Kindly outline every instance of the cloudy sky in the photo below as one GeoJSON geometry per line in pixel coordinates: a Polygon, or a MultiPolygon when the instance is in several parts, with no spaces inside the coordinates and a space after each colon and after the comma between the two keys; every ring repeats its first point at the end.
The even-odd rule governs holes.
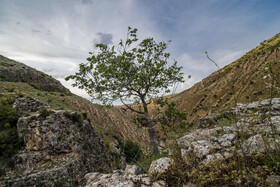
{"type": "Polygon", "coordinates": [[[94,43],[102,42],[110,45],[117,44],[121,38],[125,38],[128,26],[138,29],[138,35],[140,39],[153,37],[158,41],[165,41],[172,40],[169,50],[172,59],[176,59],[183,68],[184,74],[193,76],[183,84],[179,85],[177,91],[181,91],[188,88],[218,69],[206,58],[204,51],[208,51],[209,55],[222,67],[234,61],[265,40],[280,32],[280,0],[274,0],[154,0],[0,0],[0,54],[28,65],[51,75],[76,94],[87,97],[83,91],[71,87],[69,82],[64,81],[65,76],[75,73],[78,69],[78,65],[85,62],[89,52],[94,50],[94,43]]]}

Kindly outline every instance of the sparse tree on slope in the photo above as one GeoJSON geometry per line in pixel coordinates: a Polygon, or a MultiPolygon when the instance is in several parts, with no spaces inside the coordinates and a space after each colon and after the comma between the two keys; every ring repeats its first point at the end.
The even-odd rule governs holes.
{"type": "Polygon", "coordinates": [[[128,32],[126,41],[121,40],[118,46],[110,47],[101,43],[95,45],[99,50],[97,54],[91,53],[91,57],[88,58],[88,63],[84,64],[80,64],[79,72],[74,75],[68,76],[65,80],[74,79],[75,83],[73,85],[81,89],[85,89],[89,95],[93,98],[101,100],[105,104],[110,104],[116,100],[120,100],[127,109],[142,115],[145,117],[147,123],[151,146],[152,146],[154,153],[158,154],[159,152],[156,141],[152,121],[148,109],[151,99],[156,97],[160,92],[170,92],[169,88],[177,82],[183,82],[183,75],[180,71],[183,67],[178,67],[176,61],[170,65],[168,61],[170,54],[165,52],[166,49],[169,43],[162,42],[156,43],[153,38],[144,39],[142,42],[138,42],[137,34],[137,29],[132,29],[128,26],[128,32]],[[141,103],[143,108],[139,109],[136,109],[126,103],[125,102],[129,99],[133,99],[135,103],[141,103]]]}

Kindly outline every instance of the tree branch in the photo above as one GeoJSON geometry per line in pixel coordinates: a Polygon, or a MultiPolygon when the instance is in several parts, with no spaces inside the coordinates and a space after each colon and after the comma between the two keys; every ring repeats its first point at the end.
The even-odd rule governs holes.
{"type": "Polygon", "coordinates": [[[123,104],[123,106],[124,104],[126,108],[132,111],[142,115],[145,113],[134,109],[130,106],[125,103],[121,97],[120,98],[120,99],[123,104]]]}

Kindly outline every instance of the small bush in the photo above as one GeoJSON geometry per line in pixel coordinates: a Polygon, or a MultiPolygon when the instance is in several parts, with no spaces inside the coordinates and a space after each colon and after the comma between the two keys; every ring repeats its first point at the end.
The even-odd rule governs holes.
{"type": "MultiPolygon", "coordinates": [[[[19,117],[17,110],[12,107],[12,105],[14,101],[14,99],[10,97],[1,97],[0,100],[0,165],[1,171],[4,171],[2,167],[2,163],[4,165],[10,165],[7,163],[11,163],[12,159],[11,159],[15,153],[23,147],[23,141],[22,139],[18,137],[16,125],[17,121],[19,117]]],[[[0,175],[5,175],[2,173],[0,172],[0,175]]]]}
{"type": "Polygon", "coordinates": [[[8,92],[14,92],[15,88],[16,87],[10,86],[7,88],[8,92]]]}
{"type": "Polygon", "coordinates": [[[54,113],[53,111],[49,110],[48,110],[45,108],[44,108],[40,110],[39,113],[39,118],[43,119],[47,119],[45,118],[47,117],[54,113]]]}
{"type": "Polygon", "coordinates": [[[138,144],[131,141],[127,141],[126,143],[125,141],[124,148],[124,152],[126,159],[127,162],[130,163],[134,163],[138,161],[142,155],[143,154],[141,149],[140,148],[138,144]]]}
{"type": "Polygon", "coordinates": [[[30,122],[37,119],[37,117],[35,116],[31,116],[29,119],[30,122]]]}
{"type": "Polygon", "coordinates": [[[92,144],[93,143],[88,142],[83,145],[83,150],[89,151],[90,150],[94,147],[92,144]]]}
{"type": "Polygon", "coordinates": [[[200,186],[267,186],[266,181],[267,176],[272,175],[279,175],[279,155],[273,154],[265,154],[259,153],[246,158],[246,162],[240,155],[235,155],[230,158],[224,160],[220,160],[214,161],[206,165],[200,165],[197,167],[192,168],[192,182],[200,186]]]}
{"type": "Polygon", "coordinates": [[[191,163],[195,165],[187,165],[187,164],[182,157],[180,147],[175,143],[172,147],[172,154],[171,158],[173,161],[173,162],[167,172],[162,175],[159,177],[154,178],[154,180],[163,180],[167,182],[168,186],[184,186],[189,181],[188,174],[188,173],[192,167],[196,166],[194,163],[194,162],[191,163]]]}
{"type": "Polygon", "coordinates": [[[143,156],[137,161],[136,165],[138,165],[142,170],[143,171],[146,173],[148,173],[148,171],[152,162],[152,161],[156,160],[165,156],[166,155],[157,154],[157,155],[155,154],[153,155],[147,156],[143,156]]]}
{"type": "Polygon", "coordinates": [[[1,81],[14,82],[12,80],[3,75],[0,75],[0,81],[1,81]]]}
{"type": "Polygon", "coordinates": [[[19,115],[16,109],[15,110],[12,106],[14,102],[14,99],[10,97],[1,97],[0,100],[0,130],[4,125],[4,124],[8,123],[13,127],[15,127],[18,119],[19,117],[19,115]]]}
{"type": "Polygon", "coordinates": [[[63,115],[69,119],[72,120],[73,123],[78,122],[78,123],[82,123],[83,119],[83,118],[79,113],[75,112],[69,113],[71,112],[64,112],[63,115]]]}

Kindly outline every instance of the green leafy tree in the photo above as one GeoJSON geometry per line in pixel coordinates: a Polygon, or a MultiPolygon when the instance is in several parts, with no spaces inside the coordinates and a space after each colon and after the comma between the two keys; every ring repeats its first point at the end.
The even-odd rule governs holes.
{"type": "Polygon", "coordinates": [[[85,89],[90,96],[95,99],[98,99],[105,104],[112,104],[113,101],[120,100],[127,109],[142,115],[145,117],[147,123],[150,140],[151,145],[155,153],[159,153],[155,137],[153,126],[148,109],[148,105],[151,103],[151,99],[157,97],[158,94],[162,92],[170,92],[169,88],[178,82],[183,82],[183,74],[179,71],[183,68],[177,66],[177,62],[169,63],[170,53],[165,52],[170,41],[168,43],[162,42],[156,43],[153,38],[148,38],[138,43],[137,33],[137,29],[128,28],[128,32],[126,41],[121,40],[117,46],[110,47],[101,43],[95,45],[99,49],[96,55],[90,52],[91,56],[86,64],[80,64],[79,71],[74,75],[67,76],[65,80],[74,79],[74,85],[81,89],[85,89]],[[135,103],[142,103],[142,109],[136,109],[131,105],[125,103],[132,98],[135,103]]]}

